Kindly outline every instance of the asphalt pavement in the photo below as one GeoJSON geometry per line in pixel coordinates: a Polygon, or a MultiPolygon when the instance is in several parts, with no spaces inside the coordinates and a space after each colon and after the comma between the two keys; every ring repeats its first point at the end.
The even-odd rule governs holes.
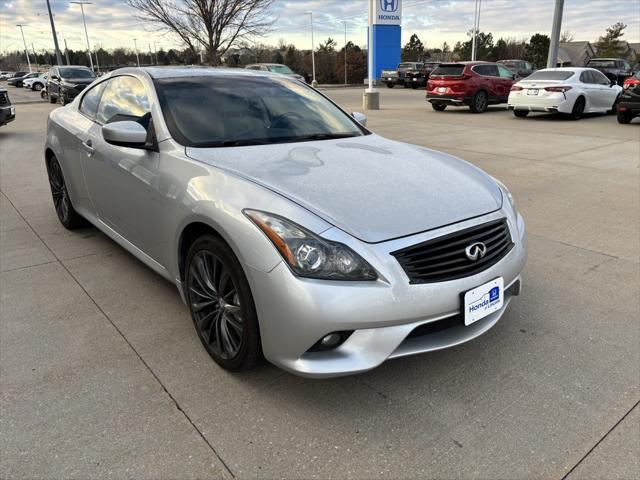
{"type": "MultiPolygon", "coordinates": [[[[462,108],[436,112],[426,105],[421,90],[383,89],[380,111],[369,112],[369,126],[380,135],[449,152],[477,165],[509,185],[527,222],[530,254],[523,276],[523,291],[496,326],[480,338],[448,350],[393,360],[366,374],[330,380],[305,380],[268,365],[238,376],[221,370],[204,352],[176,290],[93,227],[69,233],[57,221],[49,193],[42,153],[47,115],[53,104],[18,104],[16,121],[0,129],[0,401],[0,478],[483,478],[519,479],[540,478],[638,478],[640,474],[640,355],[640,194],[640,124],[618,125],[613,116],[593,116],[576,122],[541,114],[518,120],[499,106],[477,116],[462,108]]],[[[331,89],[326,93],[350,111],[362,111],[361,89],[331,89]]]]}

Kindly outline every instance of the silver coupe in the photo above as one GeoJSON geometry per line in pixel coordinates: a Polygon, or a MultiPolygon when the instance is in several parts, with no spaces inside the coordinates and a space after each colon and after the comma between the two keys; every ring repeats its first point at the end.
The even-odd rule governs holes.
{"type": "Polygon", "coordinates": [[[284,369],[307,377],[329,377],[367,371],[388,359],[446,348],[471,340],[490,329],[504,313],[510,300],[521,291],[521,272],[527,256],[525,225],[506,186],[469,163],[440,152],[383,138],[367,130],[364,114],[349,114],[319,92],[294,79],[266,72],[230,69],[165,68],[125,68],[96,80],[67,106],[51,111],[44,153],[55,209],[62,224],[70,230],[91,223],[152,269],[176,285],[191,314],[198,335],[207,352],[220,366],[232,370],[249,369],[263,358],[284,369]]]}

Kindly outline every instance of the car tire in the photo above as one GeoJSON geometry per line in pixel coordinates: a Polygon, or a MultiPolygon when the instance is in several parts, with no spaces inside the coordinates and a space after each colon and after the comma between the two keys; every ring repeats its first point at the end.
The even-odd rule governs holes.
{"type": "Polygon", "coordinates": [[[43,86],[39,83],[34,83],[33,88],[33,90],[37,91],[41,91],[43,88],[43,86]]]}
{"type": "Polygon", "coordinates": [[[524,110],[515,110],[514,108],[513,112],[514,116],[520,118],[524,118],[528,116],[529,112],[530,111],[524,110]]]}
{"type": "Polygon", "coordinates": [[[388,88],[394,88],[394,84],[392,83],[388,83],[386,84],[388,88]]]}
{"type": "Polygon", "coordinates": [[[58,100],[57,97],[51,96],[49,96],[49,101],[52,105],[53,104],[57,103],[58,100]]]}
{"type": "Polygon", "coordinates": [[[73,230],[82,227],[87,226],[88,222],[80,215],[75,210],[72,205],[68,192],[61,167],[56,157],[52,155],[47,162],[47,172],[55,210],[60,222],[66,229],[73,230]]]}
{"type": "Polygon", "coordinates": [[[583,96],[579,96],[576,100],[572,109],[570,116],[571,119],[575,120],[579,120],[583,116],[586,105],[586,101],[583,96]]]}
{"type": "Polygon", "coordinates": [[[203,235],[192,244],[187,255],[185,271],[185,295],[196,331],[207,353],[223,368],[233,371],[247,370],[257,365],[262,359],[262,353],[258,320],[254,302],[248,282],[240,264],[230,247],[221,238],[211,235],[203,235]]]}
{"type": "Polygon", "coordinates": [[[418,84],[414,83],[411,85],[413,87],[411,88],[415,90],[418,89],[418,84]]]}
{"type": "Polygon", "coordinates": [[[470,109],[472,113],[482,113],[487,110],[488,106],[488,98],[486,92],[483,90],[479,90],[473,97],[471,102],[470,109]]]}
{"type": "Polygon", "coordinates": [[[438,111],[440,112],[445,110],[447,107],[447,105],[441,104],[431,103],[433,110],[438,111]]]}
{"type": "Polygon", "coordinates": [[[68,102],[64,93],[60,95],[59,100],[60,104],[63,106],[67,105],[68,102]]]}
{"type": "Polygon", "coordinates": [[[617,112],[617,119],[618,123],[623,124],[629,124],[631,121],[633,117],[630,111],[625,111],[623,112],[617,112]]]}

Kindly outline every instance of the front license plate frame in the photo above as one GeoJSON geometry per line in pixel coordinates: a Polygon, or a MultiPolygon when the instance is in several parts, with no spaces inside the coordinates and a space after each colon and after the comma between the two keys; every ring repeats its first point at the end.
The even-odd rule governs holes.
{"type": "Polygon", "coordinates": [[[501,309],[504,304],[504,280],[501,276],[479,286],[464,293],[463,299],[464,319],[465,326],[468,326],[501,309]]]}

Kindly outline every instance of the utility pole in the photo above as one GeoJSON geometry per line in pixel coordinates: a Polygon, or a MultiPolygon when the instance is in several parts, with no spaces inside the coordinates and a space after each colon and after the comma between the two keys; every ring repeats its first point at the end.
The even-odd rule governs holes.
{"type": "Polygon", "coordinates": [[[135,38],[133,39],[134,43],[136,56],[137,64],[137,66],[140,67],[140,63],[137,44],[137,39],[135,38]]]}
{"type": "Polygon", "coordinates": [[[68,49],[66,39],[65,37],[64,39],[65,49],[65,53],[66,61],[67,65],[71,65],[70,64],[68,49]]]}
{"type": "Polygon", "coordinates": [[[557,64],[557,54],[562,22],[564,0],[556,0],[554,14],[550,43],[547,62],[547,68],[554,68],[557,64]]]}
{"type": "Polygon", "coordinates": [[[50,21],[54,43],[55,48],[57,65],[63,65],[60,51],[56,33],[54,21],[51,9],[49,0],[46,0],[50,21]]]}
{"type": "Polygon", "coordinates": [[[312,47],[311,51],[312,57],[312,85],[313,87],[317,87],[316,75],[315,66],[315,44],[314,40],[313,17],[313,12],[309,12],[306,14],[310,15],[311,25],[311,39],[312,47]]]}
{"type": "Polygon", "coordinates": [[[27,25],[21,24],[17,24],[16,26],[20,27],[20,28],[22,35],[24,45],[25,53],[27,60],[29,71],[30,72],[32,72],[31,64],[30,62],[28,50],[26,42],[24,35],[23,28],[23,27],[27,25]]]}
{"type": "Polygon", "coordinates": [[[473,34],[472,39],[472,47],[471,60],[475,62],[477,55],[477,38],[479,31],[480,20],[481,4],[481,0],[475,0],[474,23],[472,34],[473,34]]]}
{"type": "Polygon", "coordinates": [[[343,21],[344,27],[344,41],[345,45],[344,50],[344,84],[347,85],[347,33],[347,25],[346,21],[343,21]]]}
{"type": "Polygon", "coordinates": [[[36,65],[36,70],[39,70],[38,59],[37,61],[37,56],[33,43],[32,44],[32,49],[34,56],[34,61],[36,65]]]}
{"type": "Polygon", "coordinates": [[[100,73],[100,69],[98,55],[98,49],[96,46],[96,49],[94,51],[96,62],[97,73],[99,74],[100,73]]]}
{"type": "Polygon", "coordinates": [[[159,65],[157,50],[157,45],[155,41],[154,40],[154,45],[155,63],[157,65],[159,65]]]}
{"type": "Polygon", "coordinates": [[[87,52],[89,57],[91,69],[93,72],[94,67],[89,40],[84,12],[84,6],[85,4],[89,5],[93,2],[81,1],[71,1],[70,4],[79,4],[81,7],[82,16],[85,33],[86,40],[87,46],[87,52]]]}

